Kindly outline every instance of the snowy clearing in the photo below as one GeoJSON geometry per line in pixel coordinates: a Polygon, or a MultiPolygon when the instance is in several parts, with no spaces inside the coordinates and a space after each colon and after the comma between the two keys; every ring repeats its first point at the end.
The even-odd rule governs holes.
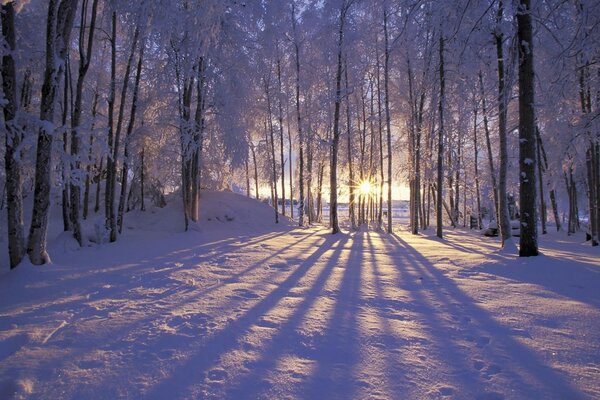
{"type": "Polygon", "coordinates": [[[497,252],[497,241],[465,230],[448,231],[445,241],[401,232],[395,236],[369,231],[331,236],[322,228],[296,229],[285,223],[275,228],[270,207],[231,193],[203,193],[202,223],[193,232],[177,233],[179,210],[173,204],[163,210],[129,216],[127,239],[113,244],[72,250],[64,236],[52,242],[53,265],[37,267],[28,264],[0,276],[0,398],[60,399],[173,398],[290,398],[389,399],[393,398],[528,399],[600,398],[600,261],[596,251],[577,242],[578,238],[554,234],[541,239],[541,257],[525,259],[497,252]]]}

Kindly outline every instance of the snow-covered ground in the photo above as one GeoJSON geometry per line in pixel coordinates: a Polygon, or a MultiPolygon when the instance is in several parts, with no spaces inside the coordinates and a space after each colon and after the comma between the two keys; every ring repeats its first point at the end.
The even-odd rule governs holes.
{"type": "Polygon", "coordinates": [[[542,238],[542,257],[523,259],[497,252],[497,238],[485,238],[466,230],[448,230],[446,241],[402,232],[395,235],[367,231],[331,236],[323,228],[295,229],[287,222],[274,226],[272,208],[231,193],[204,193],[202,200],[202,222],[189,233],[181,233],[181,215],[177,203],[153,212],[127,214],[126,231],[117,243],[77,249],[66,235],[59,235],[51,244],[53,264],[40,267],[25,265],[0,276],[0,398],[81,399],[167,399],[184,398],[419,399],[442,398],[477,399],[561,399],[600,398],[600,253],[578,242],[581,238],[552,234],[542,238]]]}

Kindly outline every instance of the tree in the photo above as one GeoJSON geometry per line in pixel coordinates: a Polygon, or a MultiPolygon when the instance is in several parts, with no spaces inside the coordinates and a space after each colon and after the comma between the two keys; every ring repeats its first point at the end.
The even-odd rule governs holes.
{"type": "MultiPolygon", "coordinates": [[[[80,131],[82,108],[83,84],[90,65],[92,54],[98,4],[98,0],[93,0],[90,19],[91,18],[87,40],[85,33],[87,21],[87,10],[88,0],[83,0],[82,7],[78,45],[79,57],[79,61],[78,76],[76,86],[76,94],[71,123],[71,152],[72,160],[71,170],[73,176],[73,170],[77,173],[80,169],[81,164],[79,159],[80,145],[80,131]]],[[[70,182],[70,220],[74,237],[81,247],[82,239],[80,218],[81,188],[81,182],[72,176],[70,182]]]]}
{"type": "Polygon", "coordinates": [[[79,0],[48,0],[48,14],[46,30],[46,50],[44,80],[42,88],[40,117],[41,125],[38,134],[35,173],[34,208],[29,233],[27,252],[33,264],[38,265],[50,262],[46,249],[46,238],[48,223],[48,214],[50,203],[50,194],[51,182],[50,178],[51,168],[53,133],[54,105],[60,76],[64,66],[73,23],[79,0]]]}
{"type": "Polygon", "coordinates": [[[16,39],[14,22],[15,14],[13,2],[2,3],[1,10],[2,36],[8,47],[8,51],[2,56],[2,87],[6,103],[3,108],[5,130],[6,128],[5,145],[5,161],[6,183],[8,238],[10,269],[15,268],[21,261],[25,253],[25,243],[23,221],[22,174],[20,160],[21,130],[17,121],[18,104],[16,91],[17,87],[16,69],[13,54],[16,48],[16,39]]]}
{"type": "Polygon", "coordinates": [[[337,181],[338,153],[340,133],[340,114],[342,97],[341,92],[342,68],[342,59],[344,40],[344,29],[347,14],[353,1],[345,1],[341,6],[340,11],[338,37],[337,60],[335,99],[333,134],[331,149],[330,168],[330,222],[333,235],[340,232],[338,217],[337,202],[337,181]]]}
{"type": "Polygon", "coordinates": [[[517,13],[519,53],[519,128],[520,202],[521,209],[520,218],[520,242],[519,257],[538,256],[536,198],[536,177],[535,173],[536,163],[536,154],[534,78],[532,21],[530,0],[520,0],[519,7],[517,13]]]}

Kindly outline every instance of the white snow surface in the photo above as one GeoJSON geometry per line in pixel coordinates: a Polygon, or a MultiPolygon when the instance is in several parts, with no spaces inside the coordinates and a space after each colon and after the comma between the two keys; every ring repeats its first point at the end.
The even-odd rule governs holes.
{"type": "Polygon", "coordinates": [[[302,399],[600,399],[600,253],[571,237],[557,233],[541,237],[542,257],[521,258],[498,251],[498,241],[468,230],[447,230],[445,241],[402,231],[393,235],[370,231],[333,235],[323,228],[294,228],[288,219],[275,226],[271,207],[233,193],[203,193],[201,222],[184,234],[180,205],[126,214],[125,231],[117,243],[76,248],[66,233],[51,241],[52,265],[34,266],[26,263],[0,276],[0,399],[302,399]]]}

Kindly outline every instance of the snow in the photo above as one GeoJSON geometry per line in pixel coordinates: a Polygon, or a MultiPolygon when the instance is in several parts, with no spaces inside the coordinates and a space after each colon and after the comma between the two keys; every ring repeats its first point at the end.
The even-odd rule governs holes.
{"type": "Polygon", "coordinates": [[[540,238],[542,256],[524,259],[498,251],[498,239],[484,238],[474,231],[447,229],[445,240],[401,231],[393,236],[372,231],[333,235],[321,227],[295,229],[289,220],[275,226],[271,207],[232,193],[202,193],[200,223],[184,234],[180,203],[172,203],[165,208],[127,214],[124,234],[118,242],[77,249],[65,234],[56,236],[50,246],[53,264],[39,267],[26,264],[0,276],[0,398],[62,399],[167,398],[231,398],[380,399],[403,398],[519,399],[523,398],[570,399],[600,398],[600,259],[597,251],[577,241],[579,237],[554,234],[540,238]]]}

